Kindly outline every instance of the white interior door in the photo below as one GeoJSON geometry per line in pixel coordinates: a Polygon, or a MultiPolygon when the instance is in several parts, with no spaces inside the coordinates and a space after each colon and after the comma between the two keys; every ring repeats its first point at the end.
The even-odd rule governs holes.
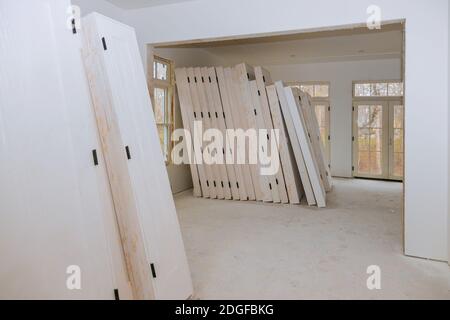
{"type": "Polygon", "coordinates": [[[117,235],[108,223],[114,214],[101,156],[95,123],[92,111],[81,59],[79,34],[67,27],[67,10],[70,4],[68,0],[38,0],[34,1],[0,1],[0,29],[2,30],[0,44],[0,165],[0,299],[115,299],[114,290],[122,285],[127,288],[127,274],[123,263],[117,235]],[[78,266],[80,271],[81,290],[67,288],[68,266],[78,266]],[[93,149],[98,152],[98,165],[93,160],[93,149]]]}
{"type": "Polygon", "coordinates": [[[326,160],[326,164],[330,167],[331,162],[330,147],[330,105],[328,101],[314,101],[313,99],[312,104],[318,121],[320,132],[320,136],[321,140],[325,153],[326,160]]]}
{"type": "MultiPolygon", "coordinates": [[[[143,237],[145,252],[137,254],[134,263],[137,275],[145,276],[135,283],[136,287],[141,286],[150,279],[154,291],[152,295],[146,290],[141,290],[143,298],[153,296],[157,299],[187,299],[192,293],[192,285],[179,224],[163,156],[161,150],[157,130],[135,33],[133,28],[101,15],[94,13],[85,17],[83,21],[83,31],[85,35],[85,57],[96,57],[86,65],[91,78],[91,89],[95,99],[96,112],[99,127],[103,127],[102,136],[106,141],[112,128],[117,131],[117,140],[108,140],[103,146],[106,156],[126,164],[121,169],[121,173],[125,172],[128,176],[122,175],[126,181],[117,180],[118,171],[109,172],[111,185],[117,187],[125,183],[129,184],[132,194],[127,198],[138,211],[138,225],[133,215],[133,230],[121,229],[123,241],[128,240],[131,245],[129,253],[133,253],[143,237]],[[107,115],[108,128],[105,129],[103,114],[107,115]],[[115,145],[119,139],[123,145],[115,145]]],[[[114,197],[116,203],[121,204],[123,192],[114,197]]],[[[121,216],[128,215],[125,209],[121,216]]]]}

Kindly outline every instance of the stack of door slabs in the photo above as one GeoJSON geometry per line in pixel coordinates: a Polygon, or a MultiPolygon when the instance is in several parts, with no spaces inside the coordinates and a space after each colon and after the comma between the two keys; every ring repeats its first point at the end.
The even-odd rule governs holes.
{"type": "Polygon", "coordinates": [[[281,82],[273,83],[269,73],[261,67],[253,67],[242,63],[232,67],[214,67],[176,68],[175,74],[182,118],[185,129],[191,133],[191,143],[187,143],[195,196],[216,199],[260,201],[264,202],[300,204],[304,197],[309,206],[325,207],[326,192],[331,191],[331,178],[324,160],[323,148],[320,142],[320,131],[308,94],[284,86],[281,82]],[[245,132],[250,129],[265,133],[264,137],[267,143],[258,143],[257,148],[268,153],[272,161],[279,163],[278,169],[268,174],[262,174],[264,166],[259,156],[257,162],[249,161],[249,148],[246,148],[245,159],[237,159],[238,153],[235,144],[226,143],[235,139],[234,133],[241,128],[245,132]],[[223,150],[210,150],[211,140],[194,133],[204,132],[209,129],[219,129],[223,137],[223,150]],[[235,160],[222,163],[203,161],[203,154],[216,153],[222,151],[224,160],[228,158],[235,160]],[[270,151],[277,151],[272,155],[270,151]]]}

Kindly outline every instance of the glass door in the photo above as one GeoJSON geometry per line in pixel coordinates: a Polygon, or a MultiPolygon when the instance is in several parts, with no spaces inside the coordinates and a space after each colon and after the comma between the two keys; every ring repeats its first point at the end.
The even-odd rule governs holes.
{"type": "Polygon", "coordinates": [[[389,104],[390,117],[389,118],[389,130],[390,128],[389,137],[389,179],[396,180],[403,180],[404,164],[404,148],[403,144],[404,138],[404,107],[402,101],[390,101],[389,104]]]}
{"type": "Polygon", "coordinates": [[[388,146],[389,138],[389,129],[388,131],[389,116],[388,103],[380,101],[369,101],[365,102],[361,101],[355,103],[353,107],[353,163],[353,175],[357,177],[387,179],[389,175],[388,165],[389,159],[389,150],[388,146]]]}
{"type": "Polygon", "coordinates": [[[387,100],[383,101],[354,101],[353,113],[353,176],[357,177],[366,178],[397,180],[399,181],[403,180],[404,146],[403,148],[404,134],[404,109],[401,101],[387,100]]]}

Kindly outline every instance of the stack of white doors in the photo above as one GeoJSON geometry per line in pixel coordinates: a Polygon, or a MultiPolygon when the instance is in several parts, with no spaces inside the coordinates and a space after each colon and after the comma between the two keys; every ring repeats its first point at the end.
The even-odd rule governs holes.
{"type": "Polygon", "coordinates": [[[179,68],[175,71],[182,116],[185,129],[189,130],[193,138],[190,158],[190,166],[194,184],[194,195],[209,198],[243,200],[254,200],[266,202],[299,204],[304,194],[309,205],[325,206],[326,191],[331,190],[331,177],[325,164],[323,150],[318,139],[319,129],[308,95],[300,92],[287,92],[282,84],[273,85],[269,72],[260,67],[253,68],[243,63],[233,67],[199,68],[179,68]],[[262,174],[264,165],[260,158],[256,164],[249,159],[247,150],[245,159],[236,159],[236,146],[229,147],[227,143],[235,138],[229,131],[255,129],[259,132],[267,132],[266,144],[259,142],[258,148],[270,147],[276,145],[276,154],[272,155],[272,162],[275,156],[280,168],[270,175],[262,174]],[[199,162],[203,155],[216,151],[209,150],[211,143],[195,132],[200,126],[204,129],[218,128],[223,132],[224,160],[229,156],[234,160],[231,164],[225,160],[225,164],[199,162]],[[274,129],[278,132],[278,137],[271,134],[274,129]]]}
{"type": "Polygon", "coordinates": [[[0,26],[2,30],[0,57],[2,64],[0,75],[0,199],[0,297],[30,299],[132,299],[186,299],[192,294],[192,285],[177,218],[160,148],[143,70],[133,29],[95,13],[84,19],[81,30],[67,24],[68,0],[0,1],[0,26]],[[80,50],[84,53],[84,66],[80,50]]]}

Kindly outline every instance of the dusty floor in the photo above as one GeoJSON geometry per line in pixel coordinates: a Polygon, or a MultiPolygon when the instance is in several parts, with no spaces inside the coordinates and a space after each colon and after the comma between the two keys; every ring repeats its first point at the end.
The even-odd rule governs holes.
{"type": "Polygon", "coordinates": [[[427,299],[450,299],[450,267],[445,263],[402,256],[401,211],[402,184],[374,181],[336,179],[334,189],[328,197],[328,208],[320,210],[303,206],[280,205],[201,199],[192,197],[190,191],[177,195],[175,198],[192,275],[196,299],[408,299],[412,298],[427,299]],[[381,269],[381,290],[368,291],[366,283],[368,276],[366,270],[369,265],[378,265],[381,269]]]}

